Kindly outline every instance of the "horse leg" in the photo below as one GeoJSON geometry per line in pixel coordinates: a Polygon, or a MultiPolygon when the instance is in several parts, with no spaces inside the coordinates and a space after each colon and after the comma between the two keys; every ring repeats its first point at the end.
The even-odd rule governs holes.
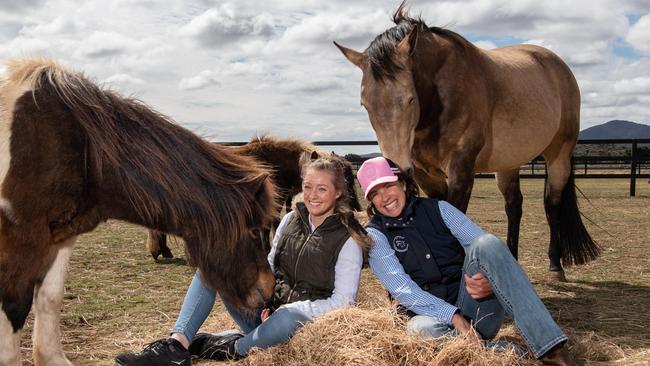
{"type": "Polygon", "coordinates": [[[41,283],[47,270],[55,258],[56,252],[47,247],[30,245],[35,242],[42,242],[43,238],[38,235],[40,229],[27,233],[17,230],[3,228],[0,239],[0,366],[13,366],[20,365],[20,334],[33,303],[34,295],[37,284],[41,283]],[[30,237],[34,233],[38,234],[30,237]]]}
{"type": "Polygon", "coordinates": [[[450,162],[448,174],[448,192],[447,201],[464,213],[467,211],[469,201],[473,187],[475,172],[474,164],[475,162],[475,156],[473,157],[467,152],[461,152],[450,162]]]}
{"type": "Polygon", "coordinates": [[[544,206],[548,223],[550,228],[550,240],[548,254],[550,263],[549,268],[549,277],[551,281],[566,282],[566,278],[564,272],[561,261],[562,251],[560,243],[560,207],[562,191],[568,180],[570,167],[557,161],[553,164],[547,160],[547,178],[545,182],[545,189],[544,206]]]}
{"type": "Polygon", "coordinates": [[[448,188],[445,173],[439,170],[430,172],[417,168],[414,168],[413,176],[419,186],[426,195],[431,198],[443,199],[447,199],[448,188]]]}
{"type": "Polygon", "coordinates": [[[149,230],[147,235],[146,244],[147,247],[152,256],[156,260],[161,254],[165,258],[173,258],[173,255],[170,249],[167,245],[167,237],[164,233],[154,230],[149,230]]]}
{"type": "Polygon", "coordinates": [[[558,155],[547,157],[545,151],[545,158],[547,162],[548,177],[545,192],[545,206],[547,218],[551,231],[551,239],[549,247],[549,252],[551,280],[566,281],[562,265],[583,264],[596,258],[600,253],[600,248],[593,240],[584,226],[577,204],[573,171],[570,155],[566,156],[558,155]]]}
{"type": "MultiPolygon", "coordinates": [[[[5,366],[21,366],[20,355],[20,336],[21,332],[20,329],[14,331],[12,324],[4,310],[0,310],[0,365],[5,366]]],[[[1,300],[0,302],[0,307],[3,305],[1,300]]]]}
{"type": "Polygon", "coordinates": [[[42,283],[35,288],[34,295],[34,309],[35,317],[33,335],[33,358],[36,366],[67,366],[72,365],[63,352],[61,345],[60,316],[63,298],[65,275],[76,237],[66,240],[57,254],[54,262],[47,273],[42,283]]]}
{"type": "Polygon", "coordinates": [[[497,172],[496,177],[497,185],[505,200],[505,208],[508,220],[508,224],[507,243],[510,251],[514,258],[518,260],[518,243],[519,239],[520,223],[522,215],[522,209],[523,197],[520,188],[520,184],[519,169],[514,169],[509,171],[497,172]]]}

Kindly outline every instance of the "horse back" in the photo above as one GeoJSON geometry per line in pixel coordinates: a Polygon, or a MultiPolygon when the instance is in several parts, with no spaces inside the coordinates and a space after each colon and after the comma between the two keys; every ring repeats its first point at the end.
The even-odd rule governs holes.
{"type": "Polygon", "coordinates": [[[534,158],[547,149],[549,145],[559,143],[576,143],[579,126],[580,97],[577,82],[567,65],[554,53],[542,47],[531,45],[519,45],[499,48],[484,52],[486,59],[485,74],[488,85],[491,115],[488,122],[485,144],[478,155],[476,165],[477,171],[498,171],[513,168],[534,158]]]}

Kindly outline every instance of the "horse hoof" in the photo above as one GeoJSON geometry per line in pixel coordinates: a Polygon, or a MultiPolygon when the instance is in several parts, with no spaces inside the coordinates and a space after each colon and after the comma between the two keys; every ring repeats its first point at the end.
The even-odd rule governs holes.
{"type": "Polygon", "coordinates": [[[566,275],[565,277],[565,272],[562,270],[558,271],[550,271],[549,274],[549,281],[552,282],[567,282],[566,275]]]}
{"type": "Polygon", "coordinates": [[[169,258],[174,258],[174,257],[171,251],[168,247],[164,247],[163,249],[162,247],[160,254],[163,254],[161,255],[165,258],[171,259],[169,258]]]}
{"type": "Polygon", "coordinates": [[[161,253],[158,251],[153,251],[149,253],[152,255],[153,259],[157,261],[159,256],[160,256],[161,253]]]}

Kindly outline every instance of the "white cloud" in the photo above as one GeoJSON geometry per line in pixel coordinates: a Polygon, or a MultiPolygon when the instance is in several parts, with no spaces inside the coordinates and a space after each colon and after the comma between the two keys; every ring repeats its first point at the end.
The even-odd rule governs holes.
{"type": "Polygon", "coordinates": [[[483,40],[479,41],[473,42],[475,46],[479,47],[479,48],[488,50],[492,49],[497,48],[497,44],[492,41],[483,40]]]}
{"type": "Polygon", "coordinates": [[[100,32],[95,32],[82,41],[76,53],[79,56],[95,58],[102,58],[127,53],[127,52],[136,48],[136,41],[119,33],[99,31],[100,32]]]}
{"type": "Polygon", "coordinates": [[[250,16],[238,14],[235,6],[231,3],[226,3],[217,8],[211,8],[194,18],[179,30],[179,34],[194,39],[200,44],[206,47],[217,47],[236,42],[243,38],[251,36],[257,36],[266,38],[272,35],[274,26],[273,21],[273,17],[268,13],[263,12],[254,16],[250,16]]]}
{"type": "MultiPolygon", "coordinates": [[[[97,80],[102,80],[126,94],[135,93],[146,102],[185,125],[217,138],[245,141],[256,131],[266,131],[278,135],[325,139],[372,139],[374,135],[366,114],[359,106],[360,70],[348,62],[332,44],[333,40],[357,50],[363,50],[380,33],[392,26],[391,17],[399,2],[394,0],[304,0],[299,2],[291,0],[171,0],[163,2],[152,0],[40,0],[14,1],[0,0],[0,4],[9,4],[13,10],[0,12],[0,57],[42,55],[53,57],[97,80]]],[[[444,26],[465,36],[484,49],[520,42],[536,44],[549,48],[562,57],[574,71],[582,91],[582,128],[612,119],[626,119],[648,123],[650,107],[647,77],[650,73],[650,57],[630,58],[613,52],[613,46],[625,41],[641,54],[650,55],[650,0],[618,0],[614,6],[610,0],[447,0],[443,1],[411,0],[411,15],[422,17],[430,26],[444,26]]]]}
{"type": "Polygon", "coordinates": [[[628,42],[637,50],[646,54],[650,54],[650,14],[642,17],[632,26],[626,38],[627,42],[628,42]]]}
{"type": "Polygon", "coordinates": [[[192,90],[203,89],[212,86],[216,86],[220,85],[219,78],[217,73],[211,70],[204,70],[197,75],[181,79],[179,83],[179,88],[186,90],[192,90]]]}
{"type": "Polygon", "coordinates": [[[127,84],[136,85],[141,85],[146,84],[144,80],[133,76],[128,74],[120,73],[122,74],[115,74],[110,76],[102,81],[102,83],[110,84],[123,85],[129,85],[127,84]]]}
{"type": "Polygon", "coordinates": [[[650,76],[644,76],[642,77],[637,77],[633,79],[629,79],[621,80],[616,82],[613,87],[615,92],[621,94],[650,94],[650,76]]]}

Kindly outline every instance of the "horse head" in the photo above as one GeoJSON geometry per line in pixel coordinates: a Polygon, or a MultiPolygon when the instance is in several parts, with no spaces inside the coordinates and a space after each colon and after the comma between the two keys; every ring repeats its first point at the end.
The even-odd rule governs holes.
{"type": "MultiPolygon", "coordinates": [[[[366,109],[383,155],[395,161],[403,170],[412,170],[411,150],[414,142],[415,130],[420,119],[421,108],[414,73],[414,55],[418,48],[418,40],[424,31],[420,25],[415,26],[408,22],[400,22],[396,19],[397,25],[377,37],[363,53],[342,46],[334,42],[348,60],[361,69],[363,73],[361,85],[361,105],[366,109]]],[[[401,10],[401,6],[396,16],[401,10]]]]}
{"type": "Polygon", "coordinates": [[[210,246],[201,246],[195,263],[200,270],[204,280],[209,286],[219,291],[220,296],[229,304],[243,314],[253,315],[256,310],[263,308],[272,295],[275,283],[275,279],[267,259],[268,249],[263,239],[265,230],[271,227],[278,206],[275,200],[275,191],[269,174],[265,173],[249,182],[241,184],[241,189],[248,191],[252,194],[251,200],[259,204],[259,212],[250,214],[245,226],[235,228],[239,232],[238,239],[230,246],[220,249],[210,246]]]}

